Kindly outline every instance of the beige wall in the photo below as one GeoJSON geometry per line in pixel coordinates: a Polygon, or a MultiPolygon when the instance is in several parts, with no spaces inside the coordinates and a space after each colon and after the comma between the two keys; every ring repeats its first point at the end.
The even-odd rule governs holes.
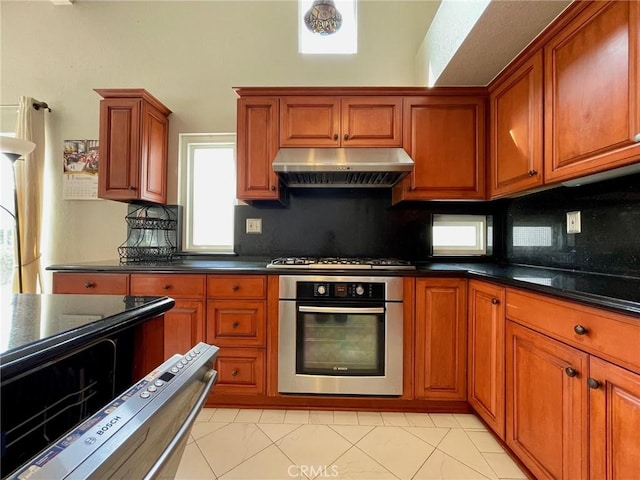
{"type": "Polygon", "coordinates": [[[0,5],[1,35],[0,104],[16,104],[20,95],[28,95],[49,103],[54,112],[48,115],[50,155],[47,212],[52,227],[47,237],[51,246],[45,252],[44,264],[77,262],[117,258],[117,248],[126,238],[126,205],[110,201],[70,201],[61,199],[61,155],[63,139],[98,139],[99,98],[93,88],[145,88],[174,111],[170,118],[169,202],[176,202],[178,134],[185,132],[234,132],[236,120],[234,86],[289,85],[415,85],[414,58],[438,5],[437,1],[359,1],[359,54],[352,56],[302,56],[297,53],[296,1],[109,2],[78,0],[71,6],[55,6],[49,1],[1,1],[0,5]]]}

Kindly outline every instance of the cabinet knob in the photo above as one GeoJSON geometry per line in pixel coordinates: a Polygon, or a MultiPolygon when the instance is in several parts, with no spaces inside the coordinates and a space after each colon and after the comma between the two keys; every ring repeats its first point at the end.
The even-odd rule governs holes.
{"type": "Polygon", "coordinates": [[[275,191],[276,189],[276,188],[273,184],[270,188],[271,191],[275,191]]]}
{"type": "Polygon", "coordinates": [[[93,288],[95,287],[95,283],[91,282],[86,282],[84,286],[86,288],[93,288]]]}
{"type": "Polygon", "coordinates": [[[167,290],[171,288],[171,285],[169,284],[164,284],[162,287],[163,290],[167,290]]]}
{"type": "Polygon", "coordinates": [[[497,305],[501,302],[500,301],[499,299],[494,297],[495,298],[492,298],[491,302],[493,305],[497,305]]]}
{"type": "Polygon", "coordinates": [[[236,376],[237,376],[239,372],[237,369],[233,369],[235,370],[232,370],[231,375],[235,377],[236,376]]]}
{"type": "Polygon", "coordinates": [[[239,290],[239,285],[237,284],[233,284],[231,288],[234,292],[235,291],[239,290]]]}
{"type": "Polygon", "coordinates": [[[338,140],[339,136],[336,132],[333,136],[333,140],[338,140]]]}
{"type": "Polygon", "coordinates": [[[593,378],[588,378],[588,382],[587,380],[588,386],[592,389],[598,389],[602,386],[602,382],[599,381],[593,378]]]}
{"type": "Polygon", "coordinates": [[[237,328],[239,325],[240,324],[236,321],[235,320],[232,324],[232,328],[237,328]]]}
{"type": "Polygon", "coordinates": [[[128,189],[133,191],[137,189],[135,186],[131,185],[128,187],[128,189]]]}
{"type": "Polygon", "coordinates": [[[537,171],[532,169],[532,171],[531,169],[528,173],[528,175],[531,177],[537,175],[538,172],[537,171]]]}
{"type": "Polygon", "coordinates": [[[583,335],[587,334],[589,330],[585,327],[581,325],[577,324],[579,325],[575,325],[574,328],[575,333],[579,335],[583,335]]]}
{"type": "Polygon", "coordinates": [[[348,140],[349,138],[349,134],[344,134],[344,140],[348,140]]]}
{"type": "Polygon", "coordinates": [[[637,133],[634,138],[634,140],[636,143],[640,143],[640,133],[637,133]]]}
{"type": "Polygon", "coordinates": [[[565,369],[565,373],[570,377],[574,377],[578,375],[578,371],[575,369],[571,367],[566,367],[565,369]]]}

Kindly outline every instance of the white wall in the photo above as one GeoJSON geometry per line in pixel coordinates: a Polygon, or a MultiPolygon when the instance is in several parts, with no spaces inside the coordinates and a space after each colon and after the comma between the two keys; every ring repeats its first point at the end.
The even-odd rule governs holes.
{"type": "Polygon", "coordinates": [[[171,109],[169,149],[169,203],[176,203],[178,134],[185,132],[235,132],[236,108],[233,86],[342,85],[390,86],[417,85],[414,73],[414,59],[439,2],[433,1],[361,0],[358,5],[359,25],[359,53],[354,56],[302,56],[297,53],[297,3],[293,1],[172,1],[152,2],[132,1],[116,2],[77,0],[72,6],[55,6],[49,1],[16,1],[0,0],[0,104],[16,104],[20,95],[27,95],[49,103],[53,110],[49,116],[51,159],[47,189],[52,195],[45,208],[53,226],[47,237],[51,246],[45,253],[44,264],[78,262],[117,258],[117,248],[126,238],[126,205],[109,201],[62,201],[62,142],[66,139],[98,139],[99,96],[93,88],[145,88],[171,109]]]}

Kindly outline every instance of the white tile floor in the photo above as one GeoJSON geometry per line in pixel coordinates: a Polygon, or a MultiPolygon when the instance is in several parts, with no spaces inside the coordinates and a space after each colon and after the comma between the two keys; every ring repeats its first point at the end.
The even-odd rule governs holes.
{"type": "Polygon", "coordinates": [[[236,409],[203,409],[193,429],[176,477],[182,480],[211,479],[261,480],[276,479],[322,480],[327,479],[448,479],[468,480],[481,479],[523,479],[527,478],[474,415],[460,414],[426,414],[414,413],[236,409]]]}

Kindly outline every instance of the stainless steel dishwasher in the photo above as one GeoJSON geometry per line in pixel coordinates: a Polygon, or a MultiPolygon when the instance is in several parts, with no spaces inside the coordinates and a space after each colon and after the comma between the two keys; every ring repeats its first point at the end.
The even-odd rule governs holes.
{"type": "Polygon", "coordinates": [[[205,343],[200,343],[184,355],[175,355],[150,373],[96,413],[71,430],[6,478],[17,479],[139,479],[174,478],[192,426],[217,378],[217,373],[213,368],[219,348],[205,343]]]}

